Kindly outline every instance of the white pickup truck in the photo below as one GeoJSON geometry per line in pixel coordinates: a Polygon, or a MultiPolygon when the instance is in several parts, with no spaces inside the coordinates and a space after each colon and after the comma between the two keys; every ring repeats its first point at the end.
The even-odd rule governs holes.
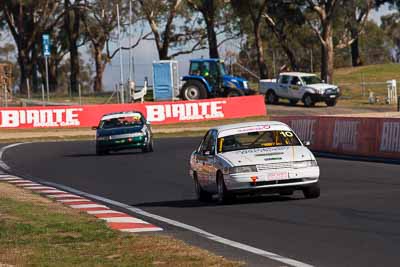
{"type": "Polygon", "coordinates": [[[277,104],[280,98],[289,100],[291,105],[296,105],[298,101],[302,101],[306,107],[314,106],[316,102],[325,102],[327,106],[335,106],[340,95],[340,91],[338,87],[334,85],[324,83],[314,74],[295,72],[287,72],[283,73],[280,73],[277,79],[260,80],[260,93],[265,94],[265,102],[271,104],[277,104]]]}

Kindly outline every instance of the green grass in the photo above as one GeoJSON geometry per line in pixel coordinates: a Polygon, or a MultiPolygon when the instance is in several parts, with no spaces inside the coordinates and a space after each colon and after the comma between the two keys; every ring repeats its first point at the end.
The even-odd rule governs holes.
{"type": "Polygon", "coordinates": [[[379,97],[383,99],[387,94],[386,81],[394,79],[400,81],[400,64],[394,64],[389,64],[372,65],[350,68],[346,68],[336,69],[334,75],[334,83],[339,85],[345,98],[347,97],[356,100],[363,100],[363,102],[367,102],[369,91],[373,91],[379,97]],[[362,83],[366,83],[363,89],[362,83]],[[381,83],[379,84],[370,84],[372,83],[381,83]]]}
{"type": "Polygon", "coordinates": [[[240,266],[240,263],[229,261],[205,251],[188,245],[164,234],[126,234],[109,229],[104,222],[88,215],[84,214],[5,183],[0,183],[0,266],[7,264],[21,266],[240,266]]]}

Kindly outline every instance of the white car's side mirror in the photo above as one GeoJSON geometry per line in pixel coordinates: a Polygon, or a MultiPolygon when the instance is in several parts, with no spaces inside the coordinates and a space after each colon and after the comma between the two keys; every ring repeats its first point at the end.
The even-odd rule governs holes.
{"type": "Polygon", "coordinates": [[[311,146],[311,142],[309,141],[303,141],[303,144],[308,147],[309,146],[311,146]]]}

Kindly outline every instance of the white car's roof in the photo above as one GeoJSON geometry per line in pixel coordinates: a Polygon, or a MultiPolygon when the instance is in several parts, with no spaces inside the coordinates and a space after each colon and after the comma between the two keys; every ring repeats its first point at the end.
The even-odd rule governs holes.
{"type": "Polygon", "coordinates": [[[311,73],[295,72],[283,72],[278,75],[281,75],[297,76],[303,77],[310,76],[316,76],[315,74],[311,73]]]}
{"type": "Polygon", "coordinates": [[[259,127],[265,130],[266,129],[271,129],[289,130],[290,128],[285,124],[281,122],[275,121],[259,121],[255,122],[249,122],[241,123],[229,124],[211,128],[218,131],[218,133],[225,132],[229,132],[233,133],[236,130],[254,128],[254,131],[258,130],[255,128],[259,127]]]}

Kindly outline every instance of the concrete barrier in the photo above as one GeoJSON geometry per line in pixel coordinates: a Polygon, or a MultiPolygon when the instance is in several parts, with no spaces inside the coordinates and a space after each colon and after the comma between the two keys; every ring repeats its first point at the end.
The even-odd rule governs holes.
{"type": "Polygon", "coordinates": [[[333,153],[343,155],[347,155],[396,159],[400,159],[400,118],[368,118],[346,117],[314,116],[289,116],[287,117],[275,117],[274,120],[281,121],[288,124],[298,135],[303,141],[311,141],[311,149],[315,151],[333,153]]]}
{"type": "Polygon", "coordinates": [[[70,127],[88,127],[97,125],[100,119],[104,114],[116,112],[129,111],[133,110],[142,112],[148,120],[155,124],[167,124],[185,122],[205,121],[210,120],[239,118],[266,115],[266,109],[263,96],[260,95],[250,96],[208,99],[193,101],[151,102],[127,104],[93,105],[49,107],[20,107],[0,108],[0,129],[25,128],[47,128],[70,127]]]}

